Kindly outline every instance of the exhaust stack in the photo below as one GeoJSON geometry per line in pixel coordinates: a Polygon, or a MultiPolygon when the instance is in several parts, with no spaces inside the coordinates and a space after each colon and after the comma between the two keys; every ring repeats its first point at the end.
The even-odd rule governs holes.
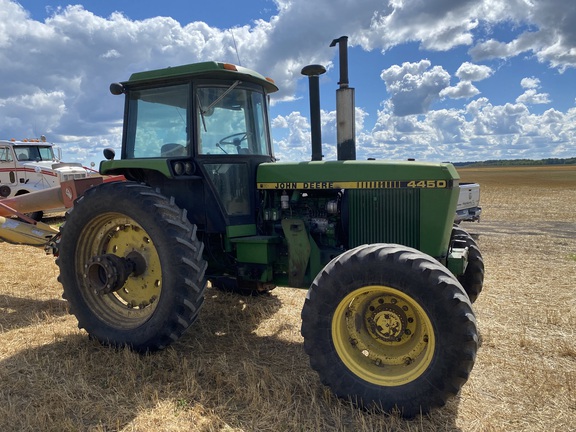
{"type": "Polygon", "coordinates": [[[354,88],[349,88],[348,73],[348,67],[347,36],[343,36],[333,40],[329,47],[333,47],[339,44],[340,78],[339,82],[340,88],[336,91],[337,113],[337,160],[356,160],[355,131],[355,93],[354,88]]]}
{"type": "Polygon", "coordinates": [[[301,73],[309,78],[310,110],[311,132],[312,161],[318,161],[322,160],[322,146],[321,129],[320,106],[319,76],[327,71],[323,65],[307,65],[301,71],[301,73]]]}

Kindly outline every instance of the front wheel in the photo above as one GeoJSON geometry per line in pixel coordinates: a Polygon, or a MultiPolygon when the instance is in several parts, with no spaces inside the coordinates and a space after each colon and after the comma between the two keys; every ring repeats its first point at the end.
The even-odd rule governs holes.
{"type": "Polygon", "coordinates": [[[450,272],[430,257],[416,250],[398,245],[376,244],[354,248],[331,261],[315,279],[308,293],[302,313],[302,330],[305,351],[309,355],[312,368],[319,373],[322,383],[330,387],[337,396],[349,399],[361,407],[386,411],[398,410],[404,417],[412,417],[444,404],[449,397],[456,394],[467,379],[474,363],[477,347],[477,332],[474,315],[469,300],[459,283],[450,272]]]}
{"type": "Polygon", "coordinates": [[[468,249],[468,263],[464,274],[458,276],[459,281],[468,295],[472,304],[476,301],[483,288],[484,276],[484,262],[479,248],[476,242],[468,232],[458,227],[453,227],[451,237],[451,241],[462,241],[468,249]]]}
{"type": "Polygon", "coordinates": [[[57,263],[60,269],[59,279],[64,289],[64,298],[70,303],[70,310],[78,320],[79,326],[100,342],[114,346],[128,346],[140,352],[161,349],[178,339],[197,317],[203,302],[206,281],[204,275],[206,264],[202,257],[203,246],[196,236],[196,227],[187,220],[186,213],[177,207],[173,201],[149,187],[131,182],[105,183],[90,189],[76,201],[73,208],[68,212],[62,232],[57,263]]]}

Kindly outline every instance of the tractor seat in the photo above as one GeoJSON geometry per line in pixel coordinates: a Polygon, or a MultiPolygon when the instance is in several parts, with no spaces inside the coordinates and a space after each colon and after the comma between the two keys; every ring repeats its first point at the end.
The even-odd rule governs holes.
{"type": "Polygon", "coordinates": [[[183,145],[175,143],[166,143],[168,144],[164,144],[161,148],[161,157],[173,157],[186,156],[186,149],[183,145]]]}

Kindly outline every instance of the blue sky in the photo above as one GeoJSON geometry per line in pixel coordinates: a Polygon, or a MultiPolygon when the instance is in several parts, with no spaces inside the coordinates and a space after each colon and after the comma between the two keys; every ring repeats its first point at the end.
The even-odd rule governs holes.
{"type": "Polygon", "coordinates": [[[335,159],[335,94],[338,78],[338,49],[328,47],[332,38],[349,35],[350,85],[356,89],[357,158],[469,161],[473,160],[564,157],[576,157],[576,3],[557,0],[448,0],[434,2],[421,0],[274,0],[201,2],[185,0],[96,0],[74,3],[39,0],[0,0],[0,139],[44,136],[62,148],[67,161],[100,162],[103,148],[120,146],[122,103],[108,93],[109,82],[125,80],[132,72],[207,60],[239,62],[275,79],[281,90],[272,98],[271,117],[276,155],[282,160],[305,160],[310,158],[308,83],[299,73],[306,64],[321,63],[329,69],[321,78],[323,151],[326,159],[335,159]]]}

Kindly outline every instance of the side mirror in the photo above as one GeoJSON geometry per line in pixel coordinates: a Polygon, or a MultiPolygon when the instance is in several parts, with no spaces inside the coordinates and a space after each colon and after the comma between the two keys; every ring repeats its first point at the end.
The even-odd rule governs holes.
{"type": "Polygon", "coordinates": [[[124,88],[122,84],[118,83],[113,83],[111,84],[110,85],[110,92],[114,95],[120,95],[124,93],[124,88]]]}
{"type": "Polygon", "coordinates": [[[107,148],[103,150],[103,154],[106,160],[113,160],[115,156],[115,151],[111,148],[107,148]]]}

